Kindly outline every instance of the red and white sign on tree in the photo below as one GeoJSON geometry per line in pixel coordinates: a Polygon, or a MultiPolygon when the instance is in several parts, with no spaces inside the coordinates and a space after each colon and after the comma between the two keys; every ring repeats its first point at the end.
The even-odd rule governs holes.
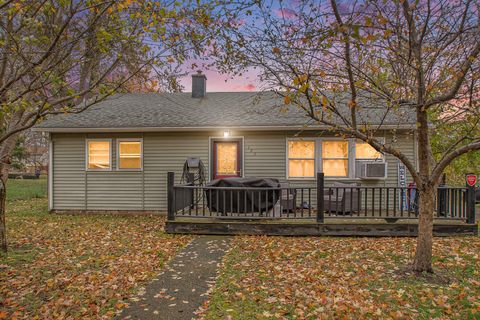
{"type": "Polygon", "coordinates": [[[471,186],[472,187],[476,185],[477,181],[477,176],[475,174],[471,174],[471,173],[466,175],[466,181],[467,185],[471,186]]]}

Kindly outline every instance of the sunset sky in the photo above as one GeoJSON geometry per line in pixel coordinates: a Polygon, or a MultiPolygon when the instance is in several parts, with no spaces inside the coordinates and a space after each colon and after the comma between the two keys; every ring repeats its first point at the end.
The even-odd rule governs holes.
{"type": "MultiPolygon", "coordinates": [[[[209,69],[204,66],[205,61],[198,59],[186,61],[184,67],[189,71],[189,75],[180,78],[180,82],[185,89],[184,92],[191,92],[191,75],[198,70],[202,70],[207,76],[207,92],[213,92],[238,91],[260,91],[267,88],[262,88],[259,80],[257,71],[251,70],[240,77],[234,77],[220,73],[214,70],[209,69]],[[192,63],[194,66],[192,69],[192,63]]],[[[302,4],[297,0],[287,0],[279,1],[271,0],[264,3],[268,6],[275,17],[288,20],[297,18],[298,7],[302,4]]],[[[338,8],[340,13],[349,12],[352,0],[338,0],[338,8]]],[[[329,7],[329,2],[318,1],[318,7],[324,6],[329,7]]],[[[242,17],[245,21],[255,21],[254,15],[248,18],[242,17]]]]}
{"type": "MultiPolygon", "coordinates": [[[[201,70],[207,75],[207,92],[246,91],[261,91],[261,84],[258,78],[258,71],[251,70],[245,73],[241,76],[234,77],[220,73],[205,66],[205,61],[197,59],[186,62],[184,67],[189,70],[189,75],[180,78],[180,83],[185,88],[184,92],[191,92],[191,75],[197,72],[194,70],[201,70]],[[194,64],[195,68],[190,68],[194,64]]],[[[287,0],[282,2],[281,6],[274,1],[270,3],[272,12],[279,18],[290,19],[294,18],[296,14],[294,9],[298,2],[297,0],[287,0]]]]}
{"type": "MultiPolygon", "coordinates": [[[[207,70],[200,68],[198,68],[203,70],[207,77],[207,91],[210,92],[241,91],[259,91],[257,76],[255,72],[249,72],[240,77],[233,77],[211,70],[207,70]]],[[[181,78],[180,82],[185,88],[185,92],[192,92],[192,80],[191,75],[195,73],[191,71],[189,75],[181,78]]]]}
{"type": "MultiPolygon", "coordinates": [[[[252,71],[248,72],[240,77],[234,77],[219,73],[213,70],[207,70],[204,68],[197,68],[203,71],[206,75],[207,79],[207,92],[244,91],[259,91],[259,82],[257,78],[257,74],[252,71]]],[[[191,92],[191,74],[197,73],[193,70],[189,75],[181,78],[180,82],[184,87],[186,92],[191,92]]]]}

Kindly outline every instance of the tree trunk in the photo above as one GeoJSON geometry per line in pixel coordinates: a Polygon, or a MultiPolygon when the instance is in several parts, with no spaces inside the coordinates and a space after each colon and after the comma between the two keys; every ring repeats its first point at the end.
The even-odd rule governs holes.
{"type": "MultiPolygon", "coordinates": [[[[7,247],[6,226],[6,179],[5,182],[3,178],[3,174],[1,174],[0,181],[0,248],[3,252],[7,252],[7,247]]],[[[7,179],[8,177],[8,172],[7,174],[7,179]]]]}
{"type": "Polygon", "coordinates": [[[429,186],[419,192],[419,215],[418,232],[416,252],[413,266],[413,270],[417,272],[433,272],[432,265],[432,255],[433,233],[433,216],[435,197],[435,186],[429,186]]]}
{"type": "Polygon", "coordinates": [[[2,143],[0,147],[0,248],[3,252],[7,252],[6,218],[6,189],[9,171],[11,159],[11,155],[15,146],[15,143],[19,135],[17,134],[11,136],[2,143]]]}

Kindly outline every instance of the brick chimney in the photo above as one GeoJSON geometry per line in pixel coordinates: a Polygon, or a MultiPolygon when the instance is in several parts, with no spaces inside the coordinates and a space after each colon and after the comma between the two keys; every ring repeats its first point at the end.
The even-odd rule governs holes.
{"type": "Polygon", "coordinates": [[[207,78],[206,77],[202,72],[201,70],[198,70],[197,73],[192,75],[192,98],[204,98],[206,94],[206,82],[207,78]]]}

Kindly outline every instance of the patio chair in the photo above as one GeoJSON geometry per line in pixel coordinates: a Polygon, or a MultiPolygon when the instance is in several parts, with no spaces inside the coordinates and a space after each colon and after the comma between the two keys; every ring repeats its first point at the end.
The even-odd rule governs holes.
{"type": "Polygon", "coordinates": [[[358,201],[361,195],[360,193],[360,189],[356,188],[360,185],[356,184],[357,183],[350,184],[335,182],[332,189],[327,189],[331,192],[328,195],[328,190],[324,196],[324,210],[328,212],[345,213],[358,212],[358,201]]]}
{"type": "Polygon", "coordinates": [[[280,203],[283,212],[294,212],[296,208],[296,193],[294,189],[290,189],[290,186],[288,182],[282,182],[281,184],[280,182],[281,194],[280,203]]]}

